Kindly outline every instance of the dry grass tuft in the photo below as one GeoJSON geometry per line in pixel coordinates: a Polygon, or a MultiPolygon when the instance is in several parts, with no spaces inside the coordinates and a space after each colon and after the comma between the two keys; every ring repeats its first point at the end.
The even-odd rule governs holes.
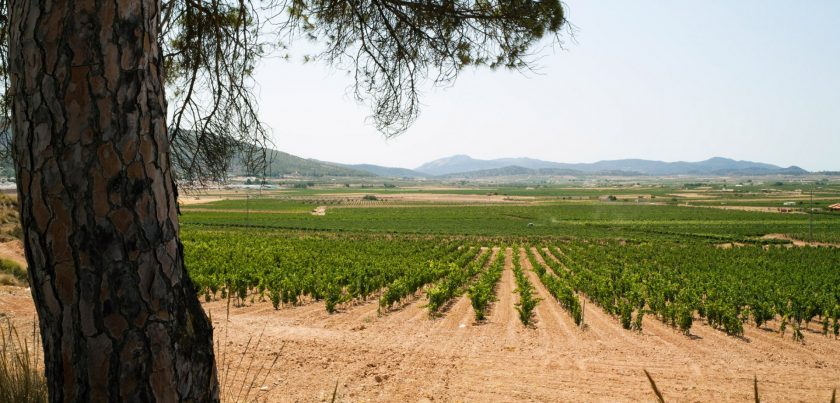
{"type": "Polygon", "coordinates": [[[28,403],[33,402],[47,402],[48,393],[47,384],[43,373],[39,368],[37,349],[39,345],[37,338],[37,331],[33,331],[32,340],[22,339],[17,330],[10,320],[6,319],[0,327],[0,402],[28,403]]]}
{"type": "Polygon", "coordinates": [[[22,285],[18,279],[13,276],[9,274],[0,272],[0,286],[20,286],[22,285]]]}
{"type": "Polygon", "coordinates": [[[28,276],[27,271],[16,262],[12,260],[4,258],[0,258],[0,285],[25,286],[28,281],[28,276]]]}
{"type": "Polygon", "coordinates": [[[249,402],[261,402],[268,401],[264,395],[269,389],[266,383],[268,377],[275,367],[280,358],[284,345],[280,345],[278,349],[266,355],[260,353],[259,348],[263,338],[265,328],[255,337],[249,338],[242,351],[234,352],[228,352],[227,334],[230,311],[230,297],[226,311],[224,334],[216,329],[216,359],[219,370],[220,396],[222,402],[230,403],[249,402]],[[236,354],[228,360],[229,353],[236,354]],[[219,339],[223,334],[224,340],[219,339]]]}

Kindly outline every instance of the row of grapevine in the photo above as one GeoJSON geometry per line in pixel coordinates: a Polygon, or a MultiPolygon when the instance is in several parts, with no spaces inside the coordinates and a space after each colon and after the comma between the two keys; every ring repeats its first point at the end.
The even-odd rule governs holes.
{"type": "Polygon", "coordinates": [[[519,301],[516,305],[516,309],[519,315],[520,320],[525,326],[529,326],[533,320],[533,312],[539,302],[539,298],[535,296],[536,291],[523,269],[520,261],[521,257],[520,253],[520,248],[516,248],[516,252],[513,257],[513,272],[515,277],[517,288],[516,290],[520,296],[519,301]]]}
{"type": "MultiPolygon", "coordinates": [[[[731,335],[742,335],[747,322],[759,327],[776,320],[781,334],[791,332],[795,340],[803,340],[806,327],[837,338],[840,331],[840,248],[794,248],[747,246],[725,249],[702,243],[684,243],[661,240],[655,242],[579,241],[562,242],[551,248],[528,248],[526,255],[540,281],[579,326],[584,319],[579,294],[584,294],[628,329],[641,329],[644,316],[648,314],[688,334],[699,319],[731,335]]],[[[316,233],[312,232],[243,231],[233,228],[215,230],[189,227],[182,229],[186,266],[198,290],[206,299],[229,298],[238,303],[268,297],[276,308],[321,300],[331,313],[345,303],[377,298],[381,309],[389,309],[426,287],[429,310],[433,315],[455,298],[467,291],[478,321],[484,318],[504,268],[504,252],[494,254],[475,245],[488,239],[450,238],[436,236],[316,233]]],[[[513,258],[523,322],[530,321],[534,294],[518,258],[513,258]]],[[[554,243],[549,239],[533,238],[528,243],[554,243]]],[[[493,243],[520,242],[513,239],[494,239],[493,243]]]]}
{"type": "Polygon", "coordinates": [[[500,248],[495,254],[494,260],[490,264],[489,268],[482,273],[479,278],[469,289],[467,293],[475,313],[476,321],[484,320],[490,304],[494,299],[496,286],[500,279],[504,268],[504,248],[500,248]]]}
{"type": "Polygon", "coordinates": [[[407,297],[415,294],[422,286],[438,279],[450,271],[452,264],[448,264],[438,261],[430,261],[426,268],[419,268],[411,271],[405,275],[396,279],[385,288],[379,301],[380,309],[391,309],[393,306],[407,297]]]}
{"type": "Polygon", "coordinates": [[[551,267],[548,262],[555,263],[543,254],[542,258],[546,265],[541,264],[537,260],[533,250],[529,249],[527,252],[527,256],[532,267],[547,290],[558,302],[562,307],[570,313],[576,325],[580,326],[583,321],[583,309],[575,290],[571,285],[572,279],[565,269],[558,267],[551,267]],[[546,266],[551,268],[553,272],[546,271],[546,266]]]}
{"type": "MultiPolygon", "coordinates": [[[[268,231],[245,233],[237,230],[199,231],[186,229],[181,233],[185,247],[185,263],[198,290],[208,301],[217,298],[233,298],[241,304],[249,295],[253,299],[268,296],[276,307],[299,304],[311,300],[324,300],[328,311],[334,311],[339,304],[355,300],[364,300],[376,295],[399,279],[411,289],[412,277],[455,261],[462,256],[473,252],[465,259],[472,259],[477,249],[460,247],[463,241],[414,237],[398,238],[365,235],[343,236],[292,234],[268,231]]],[[[420,280],[435,280],[433,275],[420,280]]]]}
{"type": "Polygon", "coordinates": [[[405,298],[416,293],[422,287],[427,284],[437,281],[451,272],[458,270],[477,255],[479,249],[475,248],[462,248],[460,256],[456,257],[453,262],[446,263],[443,261],[430,261],[427,267],[410,267],[403,274],[388,285],[383,292],[379,304],[381,309],[389,309],[405,298]]]}
{"type": "Polygon", "coordinates": [[[666,323],[688,334],[696,318],[706,320],[709,325],[732,335],[743,335],[744,323],[750,322],[761,328],[769,320],[779,319],[782,335],[791,326],[794,340],[803,340],[802,327],[809,326],[817,317],[823,334],[840,334],[840,269],[840,250],[833,248],[790,248],[747,246],[729,249],[699,244],[659,243],[623,244],[615,242],[590,243],[574,242],[563,244],[557,256],[572,272],[581,290],[611,314],[618,315],[625,327],[641,327],[641,318],[630,325],[630,312],[635,311],[638,319],[648,311],[666,323]]]}
{"type": "Polygon", "coordinates": [[[481,251],[478,258],[450,265],[450,270],[442,279],[431,286],[426,290],[426,294],[428,301],[427,307],[431,316],[435,315],[455,297],[464,293],[468,283],[483,269],[491,253],[490,251],[481,251]]]}

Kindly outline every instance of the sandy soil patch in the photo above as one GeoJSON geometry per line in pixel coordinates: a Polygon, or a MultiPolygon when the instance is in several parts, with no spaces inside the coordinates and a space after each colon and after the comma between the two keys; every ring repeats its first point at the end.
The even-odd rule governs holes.
{"type": "MultiPolygon", "coordinates": [[[[751,211],[756,212],[782,213],[787,214],[805,214],[801,211],[783,211],[784,207],[756,206],[745,206],[715,205],[696,205],[680,204],[680,206],[687,207],[704,208],[708,208],[726,210],[751,211]]],[[[787,209],[792,210],[789,206],[787,209]]]]}
{"type": "Polygon", "coordinates": [[[535,200],[535,197],[531,196],[480,195],[472,194],[447,194],[443,193],[439,194],[431,193],[395,193],[381,194],[373,192],[374,193],[358,193],[337,195],[335,194],[320,194],[316,197],[327,198],[360,198],[366,195],[374,195],[378,201],[417,202],[460,203],[499,203],[522,202],[535,200]]]}
{"type": "MultiPolygon", "coordinates": [[[[374,202],[367,202],[340,204],[330,206],[331,209],[337,209],[368,208],[372,207],[381,208],[441,208],[464,207],[491,206],[497,206],[498,203],[483,203],[479,202],[465,203],[386,203],[372,201],[374,202]]],[[[507,206],[531,206],[535,204],[540,204],[543,202],[511,202],[504,204],[507,206]]]]}
{"type": "Polygon", "coordinates": [[[714,245],[718,248],[723,249],[731,249],[734,247],[742,247],[746,245],[744,243],[736,242],[730,242],[728,243],[722,243],[714,245]]]}
{"type": "Polygon", "coordinates": [[[716,198],[720,196],[701,193],[691,192],[681,192],[679,193],[667,194],[667,196],[678,197],[690,199],[707,198],[716,198]]]}
{"type": "Polygon", "coordinates": [[[200,204],[208,203],[218,201],[224,200],[227,198],[216,196],[183,196],[178,199],[179,205],[184,206],[200,204]]]}
{"type": "MultiPolygon", "coordinates": [[[[786,201],[802,201],[807,203],[810,199],[807,195],[801,194],[803,195],[780,196],[776,197],[769,197],[757,198],[753,197],[749,198],[734,198],[728,199],[734,202],[779,202],[780,206],[786,201]]],[[[821,197],[816,196],[812,198],[814,201],[837,200],[837,196],[821,197]]]]}

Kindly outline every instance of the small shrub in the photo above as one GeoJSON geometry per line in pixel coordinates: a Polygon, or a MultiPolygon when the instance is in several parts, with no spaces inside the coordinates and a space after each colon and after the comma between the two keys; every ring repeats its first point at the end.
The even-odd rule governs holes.
{"type": "Polygon", "coordinates": [[[28,283],[28,275],[26,269],[22,267],[16,262],[12,260],[4,258],[0,258],[0,284],[7,285],[20,285],[28,283]]]}
{"type": "Polygon", "coordinates": [[[677,319],[677,323],[679,328],[684,334],[689,335],[691,327],[693,323],[693,311],[688,307],[683,306],[678,310],[677,319]]]}
{"type": "Polygon", "coordinates": [[[725,332],[730,335],[737,336],[743,336],[743,325],[741,321],[736,316],[728,315],[724,317],[723,323],[723,327],[725,332]]]}

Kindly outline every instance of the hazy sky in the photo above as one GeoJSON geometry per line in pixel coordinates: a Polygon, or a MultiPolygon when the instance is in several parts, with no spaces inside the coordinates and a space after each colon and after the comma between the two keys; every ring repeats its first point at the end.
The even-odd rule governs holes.
{"type": "Polygon", "coordinates": [[[421,115],[411,130],[388,141],[366,120],[370,109],[354,101],[349,91],[352,80],[343,71],[320,64],[267,60],[258,69],[261,116],[270,125],[277,148],[303,157],[346,163],[369,163],[413,168],[429,160],[456,154],[468,154],[476,158],[530,157],[561,162],[592,162],[605,159],[632,158],[694,161],[719,156],[803,167],[810,170],[840,170],[840,0],[796,2],[768,1],[566,1],[567,15],[576,28],[574,41],[566,40],[565,49],[544,49],[538,74],[525,75],[508,71],[470,70],[462,74],[453,87],[425,89],[421,115]]]}

